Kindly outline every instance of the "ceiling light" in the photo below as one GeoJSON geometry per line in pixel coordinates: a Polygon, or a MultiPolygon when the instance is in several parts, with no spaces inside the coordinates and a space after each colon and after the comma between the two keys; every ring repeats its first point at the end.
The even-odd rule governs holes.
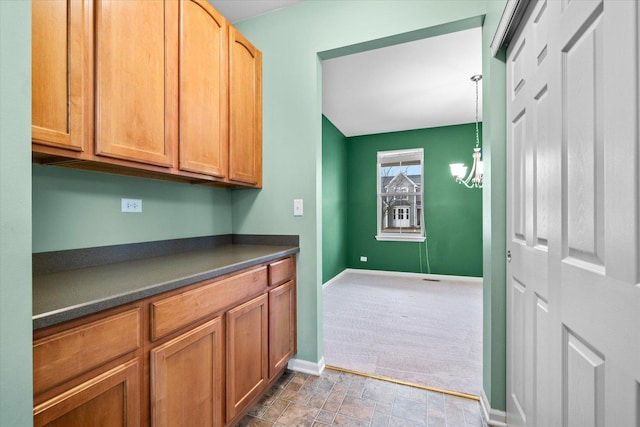
{"type": "Polygon", "coordinates": [[[482,188],[483,180],[483,163],[481,159],[481,149],[479,145],[478,105],[479,101],[478,90],[478,82],[482,79],[482,75],[475,75],[471,77],[471,81],[475,82],[476,88],[475,121],[476,139],[474,151],[472,155],[473,159],[473,164],[469,175],[465,178],[468,167],[462,163],[453,163],[449,165],[450,167],[451,173],[457,182],[463,184],[468,188],[482,188]]]}

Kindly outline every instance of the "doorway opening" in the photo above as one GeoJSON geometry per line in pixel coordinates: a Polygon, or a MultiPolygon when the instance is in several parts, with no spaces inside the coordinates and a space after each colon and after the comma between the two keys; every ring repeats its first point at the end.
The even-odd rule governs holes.
{"type": "MultiPolygon", "coordinates": [[[[481,23],[475,22],[467,28],[445,31],[408,42],[390,43],[374,52],[369,44],[356,53],[347,48],[321,54],[323,79],[323,236],[323,295],[324,355],[326,364],[444,390],[479,395],[482,389],[482,192],[457,185],[448,170],[448,164],[457,159],[468,162],[474,143],[475,90],[469,76],[482,73],[481,23]],[[426,232],[426,241],[376,241],[376,161],[373,153],[382,150],[401,150],[424,148],[424,201],[420,208],[420,222],[426,232]],[[476,66],[454,65],[459,57],[477,59],[476,66]],[[391,83],[381,84],[375,76],[396,74],[391,83]],[[465,36],[476,37],[458,47],[449,43],[465,36]],[[434,50],[418,50],[423,42],[444,55],[439,61],[434,50]],[[455,100],[457,84],[468,100],[455,100]],[[395,47],[399,49],[414,48],[410,53],[390,53],[395,47]],[[402,96],[381,101],[378,97],[390,93],[402,96]],[[438,82],[438,87],[423,88],[424,81],[438,82]],[[449,84],[447,78],[459,74],[458,82],[449,84]],[[443,73],[448,77],[428,77],[435,72],[443,73]],[[397,84],[409,82],[410,88],[404,90],[397,84]],[[398,107],[411,105],[408,111],[398,107]],[[332,68],[334,62],[342,67],[332,68]],[[333,93],[340,94],[335,101],[333,93]]],[[[398,205],[389,214],[388,222],[405,227],[411,216],[411,208],[398,205]]]]}

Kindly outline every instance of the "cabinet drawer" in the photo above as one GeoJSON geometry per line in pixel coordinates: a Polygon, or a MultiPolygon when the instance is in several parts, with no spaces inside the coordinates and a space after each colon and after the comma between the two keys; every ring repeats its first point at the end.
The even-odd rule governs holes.
{"type": "Polygon", "coordinates": [[[33,352],[34,374],[34,396],[51,388],[100,366],[125,354],[136,351],[140,346],[140,324],[141,314],[139,308],[130,310],[65,331],[53,335],[34,342],[33,352]]]}
{"type": "Polygon", "coordinates": [[[295,267],[292,256],[269,264],[269,285],[274,286],[285,282],[293,278],[295,271],[295,267]]]}
{"type": "Polygon", "coordinates": [[[153,341],[227,307],[241,303],[265,289],[267,285],[267,269],[263,266],[221,280],[215,281],[176,295],[151,303],[151,340],[153,341]]]}

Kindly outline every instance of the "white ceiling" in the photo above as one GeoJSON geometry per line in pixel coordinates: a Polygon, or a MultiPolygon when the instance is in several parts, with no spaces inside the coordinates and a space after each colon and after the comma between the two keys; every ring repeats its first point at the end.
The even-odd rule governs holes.
{"type": "Polygon", "coordinates": [[[234,23],[271,12],[297,3],[303,0],[208,0],[229,22],[234,23]]]}
{"type": "Polygon", "coordinates": [[[323,114],[347,136],[351,136],[434,127],[473,122],[475,118],[475,83],[470,80],[470,76],[482,73],[481,40],[481,28],[466,30],[323,61],[323,114]]]}
{"type": "MultiPolygon", "coordinates": [[[[354,136],[451,125],[475,122],[475,83],[470,80],[471,76],[482,73],[481,31],[480,27],[471,29],[322,61],[323,75],[323,113],[345,136],[354,136]]],[[[289,6],[302,0],[209,0],[229,21],[234,22],[247,19],[289,6]]],[[[482,106],[480,101],[478,118],[482,119],[482,106]]],[[[482,81],[479,95],[482,100],[482,81]]]]}

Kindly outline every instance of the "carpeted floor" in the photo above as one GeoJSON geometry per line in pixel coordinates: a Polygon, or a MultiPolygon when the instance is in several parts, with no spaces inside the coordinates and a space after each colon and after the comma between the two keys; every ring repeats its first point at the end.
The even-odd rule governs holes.
{"type": "Polygon", "coordinates": [[[480,396],[482,384],[482,284],[476,283],[449,281],[431,282],[420,278],[347,272],[324,289],[324,352],[326,364],[361,372],[388,377],[432,387],[480,396]]]}

